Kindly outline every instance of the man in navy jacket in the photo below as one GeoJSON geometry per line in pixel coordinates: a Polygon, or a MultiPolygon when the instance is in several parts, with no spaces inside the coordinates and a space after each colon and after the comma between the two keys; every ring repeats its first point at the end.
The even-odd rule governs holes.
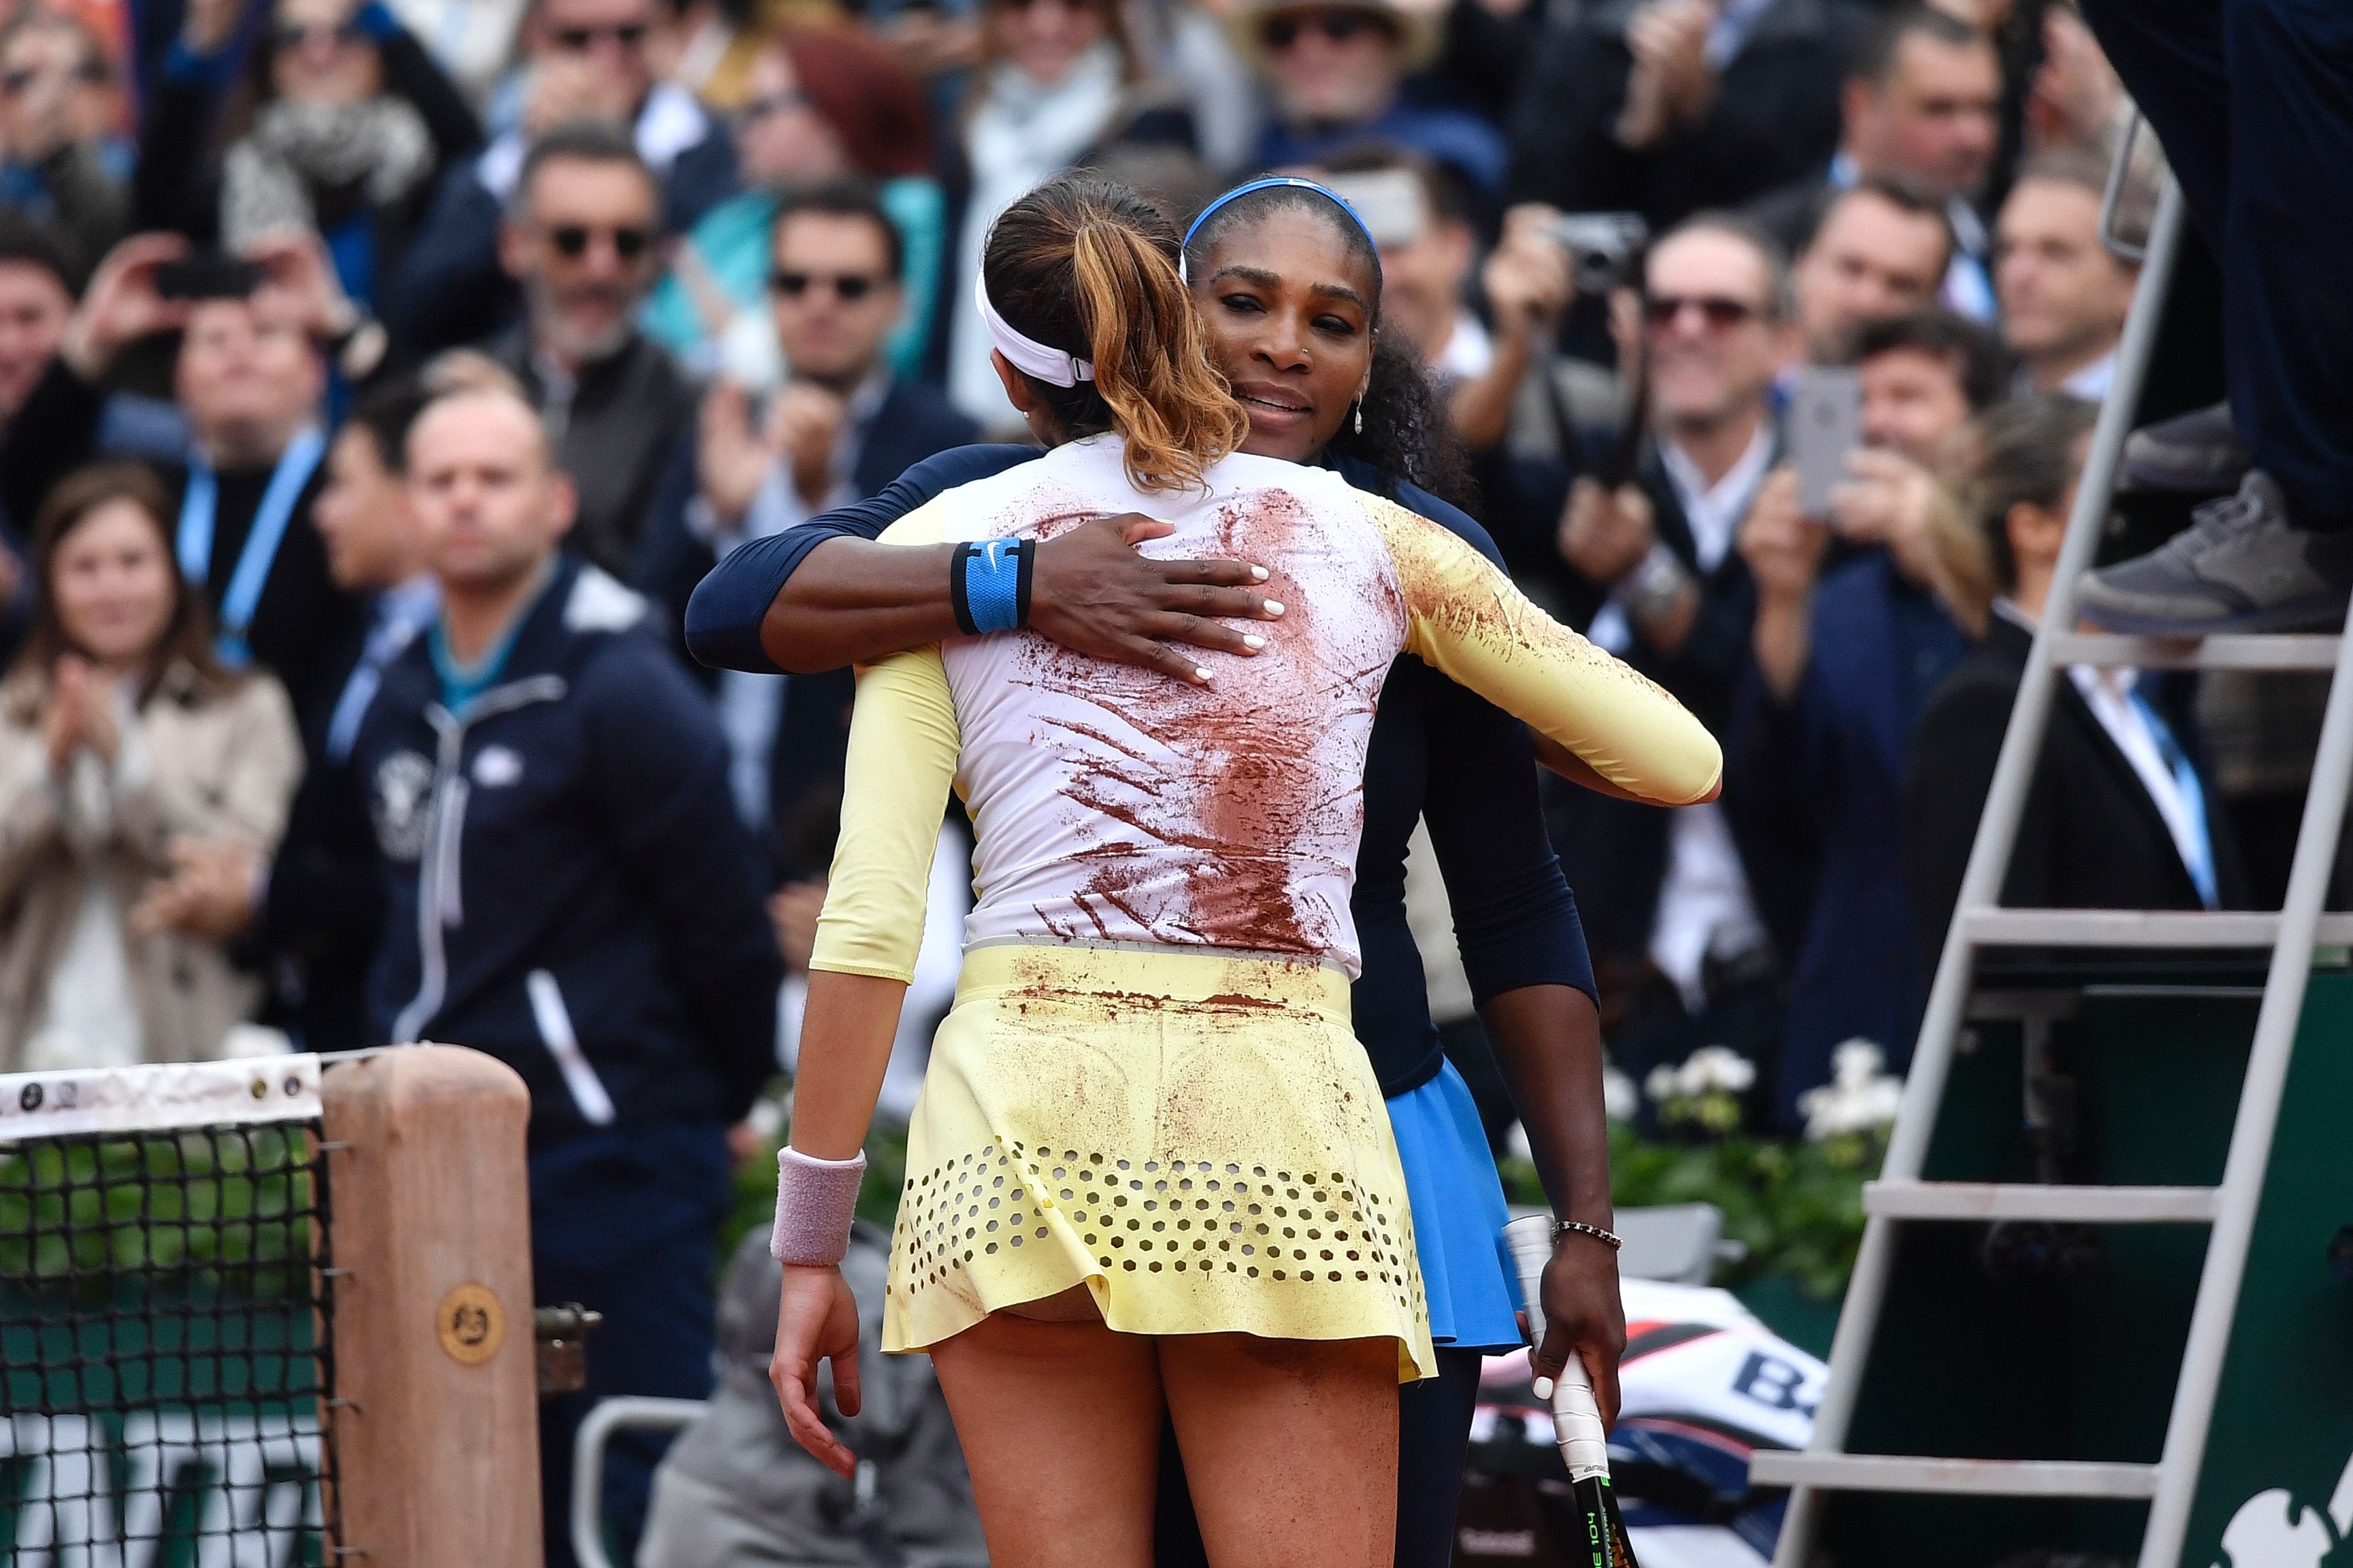
{"type": "Polygon", "coordinates": [[[1737,541],[1757,585],[1757,613],[1725,746],[1739,825],[1748,841],[1776,845],[1790,883],[1781,936],[1792,956],[1774,1091],[1774,1113],[1787,1126],[1799,1121],[1802,1093],[1830,1081],[1834,1049],[1858,1036],[1880,1045],[1897,1071],[1908,1063],[1926,984],[1903,874],[1903,784],[1922,711],[1966,652],[1963,636],[1935,595],[1935,510],[1945,504],[1931,466],[1958,426],[2001,395],[2006,377],[2000,344],[1982,328],[1947,310],[1933,309],[1864,327],[1858,346],[1864,448],[1847,455],[1848,482],[1832,489],[1827,518],[1800,516],[1795,472],[1785,468],[1767,479],[1737,541]]]}
{"type": "MultiPolygon", "coordinates": [[[[706,698],[649,630],[643,599],[558,548],[576,506],[533,412],[510,390],[472,389],[440,398],[419,416],[409,438],[411,502],[427,560],[442,588],[441,617],[389,666],[353,750],[351,768],[386,878],[386,932],[369,984],[372,1022],[383,1039],[447,1041],[485,1051],[513,1066],[530,1086],[533,1275],[541,1302],[576,1300],[606,1315],[590,1352],[588,1393],[542,1405],[543,1491],[550,1565],[568,1564],[570,1449],[576,1423],[593,1399],[613,1394],[707,1394],[713,1345],[712,1232],[729,1196],[725,1135],[774,1068],[774,1016],[782,968],[761,904],[752,847],[729,807],[724,746],[706,698]]],[[[616,1447],[605,1492],[630,1559],[654,1452],[616,1447]]]]}

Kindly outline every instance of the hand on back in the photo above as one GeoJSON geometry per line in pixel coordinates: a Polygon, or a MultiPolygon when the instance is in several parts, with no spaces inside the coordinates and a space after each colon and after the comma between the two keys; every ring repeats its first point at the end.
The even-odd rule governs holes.
{"type": "Polygon", "coordinates": [[[1039,546],[1034,572],[1029,626],[1072,651],[1150,668],[1194,684],[1207,683],[1207,668],[1173,644],[1250,657],[1265,640],[1228,622],[1277,619],[1282,609],[1257,586],[1268,577],[1264,568],[1244,562],[1148,559],[1135,546],[1174,532],[1172,525],[1133,512],[1090,520],[1039,546]]]}

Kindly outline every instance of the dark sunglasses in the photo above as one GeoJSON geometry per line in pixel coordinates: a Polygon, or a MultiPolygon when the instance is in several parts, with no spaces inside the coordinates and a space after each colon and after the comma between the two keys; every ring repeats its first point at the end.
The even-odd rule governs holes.
{"type": "Polygon", "coordinates": [[[600,40],[608,38],[625,47],[636,47],[643,42],[649,30],[647,24],[621,24],[607,26],[586,27],[576,26],[553,29],[551,36],[556,44],[567,52],[578,53],[587,51],[600,40]]]}
{"type": "Polygon", "coordinates": [[[363,29],[353,20],[332,26],[293,23],[276,24],[271,30],[271,38],[276,47],[290,50],[299,48],[315,37],[345,45],[358,43],[365,37],[363,29]]]}
{"type": "Polygon", "coordinates": [[[1315,31],[1333,43],[1346,42],[1372,30],[1395,37],[1394,30],[1381,18],[1361,11],[1328,10],[1284,14],[1270,18],[1262,25],[1261,37],[1267,47],[1279,51],[1292,47],[1305,32],[1315,31]]]}
{"type": "MultiPolygon", "coordinates": [[[[0,95],[14,97],[26,91],[48,73],[37,68],[21,68],[0,74],[0,95]]],[[[85,61],[72,68],[69,74],[73,79],[90,85],[105,85],[111,79],[107,67],[101,62],[85,61]]]]}
{"type": "Polygon", "coordinates": [[[1721,296],[1651,296],[1644,301],[1644,313],[1651,326],[1662,329],[1674,321],[1686,308],[1698,310],[1709,328],[1723,331],[1757,318],[1761,313],[1758,308],[1746,301],[1721,296]]]}
{"type": "Polygon", "coordinates": [[[776,293],[786,298],[798,299],[816,288],[828,288],[845,303],[860,301],[887,280],[871,275],[855,274],[829,275],[779,269],[770,278],[770,288],[776,293]]]}
{"type": "Polygon", "coordinates": [[[649,248],[652,237],[648,229],[629,226],[600,228],[576,225],[558,225],[547,230],[550,242],[560,254],[570,259],[577,259],[586,255],[594,238],[600,235],[607,237],[617,258],[625,262],[636,260],[649,248]]]}

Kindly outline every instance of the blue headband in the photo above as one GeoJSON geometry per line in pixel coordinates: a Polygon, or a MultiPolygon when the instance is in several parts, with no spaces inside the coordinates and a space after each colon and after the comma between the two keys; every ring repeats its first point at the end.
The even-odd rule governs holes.
{"type": "Polygon", "coordinates": [[[1195,218],[1184,235],[1180,255],[1180,277],[1186,272],[1181,252],[1188,251],[1196,235],[1211,216],[1226,205],[1246,195],[1268,189],[1293,188],[1318,195],[1331,202],[1356,226],[1377,255],[1378,248],[1366,224],[1353,206],[1337,193],[1318,182],[1296,176],[1279,175],[1259,178],[1228,191],[1212,200],[1195,218]]]}

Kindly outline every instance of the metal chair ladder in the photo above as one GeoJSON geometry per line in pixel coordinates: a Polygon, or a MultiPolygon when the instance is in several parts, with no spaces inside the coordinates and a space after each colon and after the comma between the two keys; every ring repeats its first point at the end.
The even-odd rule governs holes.
{"type": "Polygon", "coordinates": [[[1806,1451],[1756,1454],[1751,1482],[1793,1488],[1773,1568],[1807,1568],[1827,1491],[2151,1500],[2137,1568],[2182,1568],[2180,1559],[2316,944],[2353,942],[2353,917],[2322,912],[2353,772],[2353,636],[2216,636],[2196,644],[2075,633],[2075,583],[2091,563],[2113,499],[2123,448],[2146,383],[2186,218],[2179,188],[2168,178],[2149,236],[2138,288],[2119,345],[2113,391],[2100,411],[2044,611],[2003,743],[1944,946],[1881,1177],[1865,1189],[1866,1229],[1835,1336],[1829,1381],[1806,1451]],[[2211,1227],[2161,1454],[2156,1464],[1864,1456],[1843,1451],[1904,1224],[2006,1220],[2105,1224],[2202,1222],[2211,1227]],[[2273,949],[2221,1183],[2216,1187],[2142,1187],[1927,1182],[1921,1176],[1970,996],[1978,950],[2015,944],[2084,949],[2273,949]],[[2283,906],[2278,912],[2167,912],[2000,909],[1998,902],[2063,668],[2077,664],[2174,668],[2334,671],[2283,906]]]}

